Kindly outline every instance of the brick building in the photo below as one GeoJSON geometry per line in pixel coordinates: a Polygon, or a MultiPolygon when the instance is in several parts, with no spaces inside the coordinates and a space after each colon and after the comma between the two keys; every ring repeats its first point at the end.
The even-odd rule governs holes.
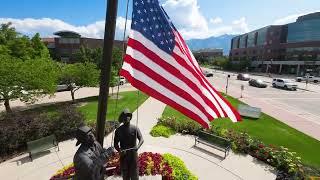
{"type": "Polygon", "coordinates": [[[215,58],[218,57],[222,57],[223,55],[223,49],[211,49],[207,48],[209,49],[202,49],[195,51],[193,51],[193,53],[194,57],[198,60],[207,61],[207,62],[211,61],[215,58]]]}
{"type": "MultiPolygon", "coordinates": [[[[80,50],[80,47],[95,48],[103,48],[103,39],[97,39],[91,38],[81,37],[81,35],[75,32],[71,31],[58,31],[53,34],[57,37],[49,38],[42,38],[43,41],[47,46],[50,52],[50,54],[53,59],[68,63],[71,63],[76,62],[76,56],[75,58],[76,53],[80,50]]],[[[115,40],[114,43],[114,47],[122,48],[123,44],[122,41],[119,41],[115,40]]]]}
{"type": "Polygon", "coordinates": [[[311,72],[312,74],[319,75],[320,69],[320,12],[299,17],[296,22],[283,25],[272,25],[235,37],[231,40],[231,48],[229,56],[233,63],[238,63],[244,60],[249,60],[251,63],[251,68],[266,72],[279,73],[283,73],[301,75],[305,74],[307,72],[311,72]]]}

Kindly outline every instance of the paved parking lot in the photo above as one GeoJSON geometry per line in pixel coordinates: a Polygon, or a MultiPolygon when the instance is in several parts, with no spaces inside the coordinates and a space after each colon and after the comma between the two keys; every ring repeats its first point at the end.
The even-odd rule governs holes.
{"type": "MultiPolygon", "coordinates": [[[[241,85],[244,85],[243,98],[242,100],[245,102],[250,101],[254,101],[265,106],[272,108],[268,110],[267,108],[263,109],[268,114],[273,116],[277,116],[277,114],[288,114],[288,117],[297,117],[291,121],[295,121],[295,125],[291,124],[291,122],[284,120],[286,123],[320,140],[320,133],[314,134],[309,132],[317,131],[320,132],[320,84],[308,84],[307,90],[304,82],[297,82],[299,89],[296,91],[290,91],[282,89],[274,88],[271,86],[272,78],[252,75],[249,77],[263,80],[263,81],[267,82],[268,86],[267,88],[258,88],[249,86],[247,81],[242,81],[236,80],[236,74],[219,71],[214,71],[214,77],[208,78],[211,83],[220,91],[225,92],[227,79],[227,75],[230,74],[231,76],[229,79],[228,92],[233,96],[240,99],[241,93],[241,85]],[[294,126],[300,123],[305,126],[303,130],[298,128],[294,126]],[[308,130],[308,128],[313,128],[312,130],[308,130]]],[[[279,117],[276,118],[280,119],[279,117]]]]}

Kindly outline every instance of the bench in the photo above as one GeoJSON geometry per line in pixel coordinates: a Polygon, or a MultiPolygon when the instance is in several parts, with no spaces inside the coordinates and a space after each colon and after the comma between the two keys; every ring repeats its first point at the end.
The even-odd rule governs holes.
{"type": "Polygon", "coordinates": [[[199,130],[198,135],[195,139],[195,146],[199,143],[201,143],[214,148],[218,150],[222,151],[225,153],[224,160],[226,157],[228,153],[229,155],[229,151],[231,147],[231,141],[229,140],[213,134],[208,133],[204,131],[200,131],[199,130]]]}
{"type": "Polygon", "coordinates": [[[59,152],[59,148],[57,140],[56,142],[56,137],[53,135],[49,135],[51,136],[44,137],[33,141],[27,142],[27,146],[29,154],[30,159],[33,160],[31,156],[37,153],[42,152],[42,151],[50,149],[54,147],[57,147],[59,152]]]}

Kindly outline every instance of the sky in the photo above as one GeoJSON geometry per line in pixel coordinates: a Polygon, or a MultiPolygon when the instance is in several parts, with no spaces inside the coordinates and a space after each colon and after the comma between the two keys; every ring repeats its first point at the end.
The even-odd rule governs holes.
{"type": "MultiPolygon", "coordinates": [[[[298,16],[314,12],[320,12],[320,0],[240,0],[242,1],[233,0],[159,0],[173,22],[185,39],[199,39],[226,34],[242,34],[268,25],[283,24],[294,22],[298,16]]],[[[1,7],[0,14],[0,23],[12,22],[13,26],[20,32],[30,36],[38,32],[44,37],[48,37],[53,36],[53,32],[61,30],[70,30],[75,31],[86,37],[99,38],[103,38],[105,13],[106,9],[106,0],[0,0],[1,7]]],[[[116,39],[122,39],[124,29],[125,21],[126,6],[127,0],[119,0],[116,33],[116,39]]],[[[130,26],[132,0],[130,0],[128,24],[130,26]]]]}

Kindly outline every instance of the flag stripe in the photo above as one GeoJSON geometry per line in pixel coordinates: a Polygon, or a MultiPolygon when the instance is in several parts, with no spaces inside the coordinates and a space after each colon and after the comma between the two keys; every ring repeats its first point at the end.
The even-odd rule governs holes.
{"type": "Polygon", "coordinates": [[[217,118],[218,111],[217,110],[211,101],[203,94],[199,88],[201,86],[199,86],[195,84],[190,80],[175,67],[169,64],[154,53],[148,49],[142,44],[139,42],[135,40],[130,38],[128,42],[128,45],[127,54],[131,55],[133,58],[144,63],[151,63],[150,60],[154,64],[150,64],[148,67],[152,68],[155,72],[160,70],[161,68],[162,72],[157,72],[163,76],[167,75],[171,77],[166,77],[167,80],[171,81],[176,80],[172,83],[177,84],[178,82],[178,87],[182,87],[186,89],[189,94],[193,97],[195,97],[211,116],[210,120],[213,118],[217,118]],[[136,51],[137,54],[135,54],[131,51],[136,51]],[[144,54],[140,52],[145,52],[144,54]],[[133,46],[135,49],[132,49],[133,46]]]}
{"type": "MultiPolygon", "coordinates": [[[[219,103],[222,107],[226,116],[230,117],[231,120],[235,122],[241,120],[241,118],[238,112],[233,108],[231,104],[222,97],[219,92],[217,92],[213,86],[209,83],[207,79],[200,76],[206,83],[209,87],[208,87],[211,93],[212,92],[214,96],[215,96],[219,103]]],[[[199,66],[196,66],[195,63],[197,63],[193,56],[191,56],[190,53],[188,57],[190,57],[189,62],[191,62],[194,67],[199,74],[201,70],[200,70],[199,66]]],[[[189,48],[186,46],[185,42],[180,40],[180,41],[184,47],[184,49],[190,52],[189,48]]],[[[181,39],[181,37],[179,33],[177,33],[179,38],[181,39]]]]}
{"type": "MultiPolygon", "coordinates": [[[[208,119],[213,119],[213,117],[206,111],[202,105],[187,92],[184,89],[180,88],[167,79],[163,77],[166,76],[165,73],[161,73],[161,75],[160,75],[152,69],[147,66],[148,63],[144,63],[139,61],[137,57],[137,59],[135,59],[128,55],[126,55],[125,60],[125,62],[129,64],[135,69],[141,71],[147,76],[154,78],[152,79],[157,79],[157,82],[163,86],[164,86],[170,91],[178,96],[179,96],[187,101],[191,102],[194,106],[198,108],[203,114],[205,114],[208,119]]],[[[155,68],[157,68],[156,65],[155,68]]],[[[182,83],[177,83],[180,84],[182,83]]]]}
{"type": "MultiPolygon", "coordinates": [[[[196,72],[195,70],[191,69],[190,65],[186,64],[186,60],[181,58],[182,59],[177,59],[174,54],[170,56],[164,52],[152,43],[147,39],[143,37],[140,33],[133,30],[132,30],[129,37],[131,39],[139,41],[144,47],[148,47],[144,54],[147,56],[150,56],[150,59],[158,59],[153,57],[157,57],[161,58],[161,62],[162,62],[161,66],[166,67],[170,67],[170,65],[175,68],[183,74],[186,78],[190,79],[190,81],[195,83],[197,85],[194,87],[198,87],[203,92],[199,94],[201,94],[208,98],[211,103],[209,103],[209,105],[219,117],[224,117],[223,112],[218,103],[218,102],[210,92],[207,88],[207,87],[196,72]]],[[[137,44],[133,44],[130,46],[134,46],[137,44]]],[[[127,42],[130,43],[132,42],[127,42]]]]}
{"type": "Polygon", "coordinates": [[[194,112],[189,108],[182,106],[184,105],[178,104],[171,96],[170,98],[165,95],[160,90],[160,92],[156,90],[149,86],[149,83],[144,83],[146,82],[140,81],[142,80],[135,75],[137,75],[137,71],[133,72],[130,72],[130,67],[125,67],[127,66],[131,66],[125,63],[120,73],[123,76],[135,87],[140,90],[170,106],[174,108],[189,117],[195,120],[203,126],[207,128],[209,128],[209,123],[211,123],[204,118],[202,118],[195,112],[194,112]],[[134,78],[133,76],[134,73],[134,78]]]}
{"type": "Polygon", "coordinates": [[[120,74],[124,76],[134,87],[163,102],[196,121],[204,127],[209,128],[210,121],[216,118],[223,117],[229,117],[234,121],[240,120],[239,115],[231,106],[209,82],[203,73],[197,61],[183,39],[158,1],[149,1],[133,0],[132,20],[128,43],[123,65],[120,74]]]}
{"type": "Polygon", "coordinates": [[[193,67],[191,67],[187,64],[186,63],[187,60],[186,60],[182,57],[179,55],[175,53],[177,51],[174,51],[173,57],[179,61],[182,65],[190,70],[194,76],[195,77],[196,77],[198,81],[201,85],[203,89],[203,93],[211,100],[214,105],[214,107],[218,110],[219,116],[220,117],[225,117],[224,114],[224,112],[221,105],[220,105],[218,101],[212,93],[213,92],[209,91],[208,86],[198,74],[196,71],[191,69],[193,67]]]}
{"type": "Polygon", "coordinates": [[[131,74],[133,74],[136,79],[146,84],[151,88],[167,97],[168,98],[170,98],[180,105],[188,109],[196,114],[201,118],[209,122],[205,115],[195,106],[193,104],[177,95],[173,92],[169,90],[165,87],[160,84],[155,80],[151,77],[148,76],[142,72],[138,70],[133,68],[131,64],[129,64],[126,62],[124,62],[123,69],[127,70],[131,74]]]}

